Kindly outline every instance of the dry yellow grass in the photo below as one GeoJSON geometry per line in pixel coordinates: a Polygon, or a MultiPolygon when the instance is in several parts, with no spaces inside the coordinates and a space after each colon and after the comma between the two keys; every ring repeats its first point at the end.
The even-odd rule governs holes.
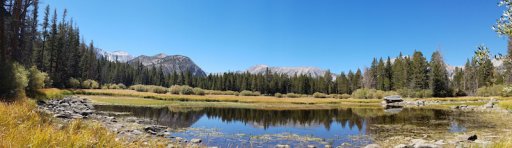
{"type": "Polygon", "coordinates": [[[45,89],[41,89],[37,90],[37,91],[34,97],[36,98],[34,99],[58,99],[62,98],[66,95],[71,95],[72,93],[71,91],[58,89],[56,88],[47,88],[45,89]]]}
{"type": "Polygon", "coordinates": [[[222,107],[245,108],[261,109],[272,110],[283,110],[306,109],[327,109],[347,107],[381,107],[378,105],[371,105],[360,103],[351,103],[347,102],[342,104],[301,104],[279,103],[251,103],[229,102],[210,102],[188,101],[171,101],[141,98],[137,97],[115,96],[91,95],[81,95],[81,97],[87,98],[92,100],[95,104],[112,105],[144,106],[151,106],[158,107],[167,106],[173,109],[180,108],[192,108],[215,107],[222,107]]]}
{"type": "Polygon", "coordinates": [[[0,147],[96,147],[123,147],[122,143],[115,140],[116,135],[108,132],[107,130],[97,123],[80,121],[80,120],[73,121],[60,129],[50,118],[40,114],[34,109],[36,108],[34,103],[25,100],[10,104],[0,103],[0,147]]]}
{"type": "Polygon", "coordinates": [[[276,103],[299,104],[338,104],[343,103],[366,104],[377,104],[381,102],[381,100],[375,99],[343,99],[325,98],[321,99],[317,98],[277,98],[273,96],[244,96],[222,95],[208,95],[204,96],[190,95],[159,94],[148,92],[139,92],[132,90],[125,90],[103,89],[87,89],[85,90],[76,91],[75,93],[87,95],[94,95],[117,96],[125,96],[143,98],[155,99],[159,100],[180,101],[191,101],[214,102],[228,102],[251,103],[276,103]]]}
{"type": "Polygon", "coordinates": [[[122,148],[127,147],[136,147],[143,146],[160,147],[157,145],[151,146],[156,143],[152,142],[149,143],[150,145],[142,145],[142,143],[126,143],[121,140],[116,140],[116,134],[110,132],[99,123],[91,121],[74,120],[68,123],[60,123],[64,126],[58,126],[59,122],[48,116],[36,111],[36,106],[34,102],[27,99],[8,104],[4,103],[0,103],[0,147],[118,147],[122,148]]]}

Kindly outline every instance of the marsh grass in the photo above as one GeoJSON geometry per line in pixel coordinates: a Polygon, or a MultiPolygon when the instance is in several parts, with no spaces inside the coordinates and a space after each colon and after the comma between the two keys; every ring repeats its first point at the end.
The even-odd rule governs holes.
{"type": "Polygon", "coordinates": [[[503,108],[508,110],[512,110],[512,100],[507,100],[499,102],[499,104],[498,105],[503,108]]]}
{"type": "Polygon", "coordinates": [[[32,96],[33,98],[41,100],[50,99],[60,99],[64,97],[64,96],[71,95],[74,93],[68,90],[63,90],[55,88],[48,88],[46,89],[40,89],[35,92],[34,96],[32,96]]]}
{"type": "Polygon", "coordinates": [[[121,147],[125,146],[120,142],[115,140],[116,135],[111,133],[98,123],[78,120],[72,121],[68,124],[62,127],[57,126],[57,123],[48,116],[40,113],[36,111],[36,104],[32,101],[22,100],[10,104],[0,103],[0,147],[121,147]]]}
{"type": "Polygon", "coordinates": [[[89,95],[119,96],[130,97],[143,98],[160,100],[173,101],[187,101],[210,102],[227,102],[250,103],[277,103],[300,104],[329,104],[352,103],[365,103],[378,104],[382,101],[378,99],[340,99],[328,98],[320,99],[311,97],[299,98],[279,98],[272,96],[243,96],[221,95],[207,95],[203,96],[195,95],[187,95],[165,94],[159,94],[147,92],[139,92],[131,90],[117,90],[105,89],[101,90],[97,89],[84,89],[86,90],[75,91],[76,94],[89,95]]]}

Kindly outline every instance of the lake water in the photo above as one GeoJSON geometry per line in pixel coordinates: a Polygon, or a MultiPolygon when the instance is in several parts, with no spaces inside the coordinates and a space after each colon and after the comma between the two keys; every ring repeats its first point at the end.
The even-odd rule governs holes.
{"type": "Polygon", "coordinates": [[[304,110],[274,110],[231,108],[168,108],[113,106],[95,106],[98,111],[128,112],[129,115],[152,120],[158,124],[176,129],[172,136],[181,137],[188,139],[199,138],[208,146],[231,147],[272,147],[278,144],[287,144],[297,147],[303,147],[311,144],[321,148],[324,144],[339,145],[345,143],[355,147],[362,146],[372,143],[372,137],[387,131],[381,126],[390,125],[410,125],[449,132],[462,132],[466,131],[465,122],[462,117],[466,115],[446,110],[405,108],[403,109],[363,108],[312,109],[304,110]]]}

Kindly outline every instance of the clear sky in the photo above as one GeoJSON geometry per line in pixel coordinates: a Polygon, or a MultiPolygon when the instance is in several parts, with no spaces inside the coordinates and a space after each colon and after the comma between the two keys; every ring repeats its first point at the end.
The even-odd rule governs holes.
{"type": "Polygon", "coordinates": [[[466,59],[470,57],[478,45],[485,44],[494,52],[504,53],[506,49],[506,39],[498,36],[491,28],[503,9],[497,6],[498,0],[288,0],[117,0],[41,0],[41,8],[48,4],[58,9],[60,16],[64,7],[68,9],[68,16],[73,17],[87,41],[93,40],[96,46],[108,51],[124,50],[134,55],[153,55],[160,53],[185,55],[190,57],[207,72],[218,72],[243,70],[257,64],[265,64],[273,66],[313,66],[331,70],[336,73],[364,67],[369,65],[373,57],[397,56],[401,52],[411,55],[414,50],[423,51],[428,58],[434,50],[440,49],[449,65],[463,65],[466,59]]]}

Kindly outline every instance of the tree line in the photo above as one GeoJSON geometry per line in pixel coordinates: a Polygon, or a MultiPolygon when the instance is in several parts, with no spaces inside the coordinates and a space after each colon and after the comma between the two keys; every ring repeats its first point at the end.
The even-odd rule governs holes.
{"type": "MultiPolygon", "coordinates": [[[[137,84],[165,86],[169,87],[173,85],[186,85],[214,90],[224,90],[241,91],[245,90],[258,91],[264,94],[287,93],[311,94],[318,92],[329,94],[350,94],[358,89],[364,88],[388,91],[396,91],[406,89],[415,91],[431,90],[434,97],[444,97],[464,95],[474,95],[477,89],[481,87],[499,84],[510,84],[512,80],[512,68],[511,64],[512,44],[509,39],[508,52],[507,56],[500,56],[505,62],[504,70],[493,67],[491,54],[487,48],[483,46],[478,47],[473,58],[468,59],[465,66],[455,68],[453,75],[449,73],[441,53],[437,51],[431,55],[429,62],[421,51],[415,51],[410,57],[400,53],[396,58],[374,58],[370,67],[353,71],[343,72],[336,75],[328,71],[322,76],[315,77],[307,74],[286,75],[273,72],[269,70],[260,74],[251,74],[247,72],[228,72],[220,74],[210,74],[204,77],[192,75],[191,71],[164,73],[161,67],[146,67],[140,63],[132,65],[110,60],[98,53],[99,49],[95,46],[93,41],[87,42],[80,34],[80,30],[72,18],[68,18],[66,9],[61,13],[59,21],[57,9],[51,10],[50,6],[46,6],[42,15],[43,20],[39,23],[39,0],[3,0],[0,4],[0,52],[0,93],[0,98],[9,98],[25,89],[29,85],[22,83],[39,84],[31,82],[36,79],[28,76],[44,76],[48,78],[37,78],[44,83],[42,87],[70,88],[70,80],[77,80],[81,82],[88,80],[94,80],[102,84],[122,83],[129,86],[137,84]]],[[[499,22],[495,27],[499,34],[510,36],[510,21],[499,22]]]]}

